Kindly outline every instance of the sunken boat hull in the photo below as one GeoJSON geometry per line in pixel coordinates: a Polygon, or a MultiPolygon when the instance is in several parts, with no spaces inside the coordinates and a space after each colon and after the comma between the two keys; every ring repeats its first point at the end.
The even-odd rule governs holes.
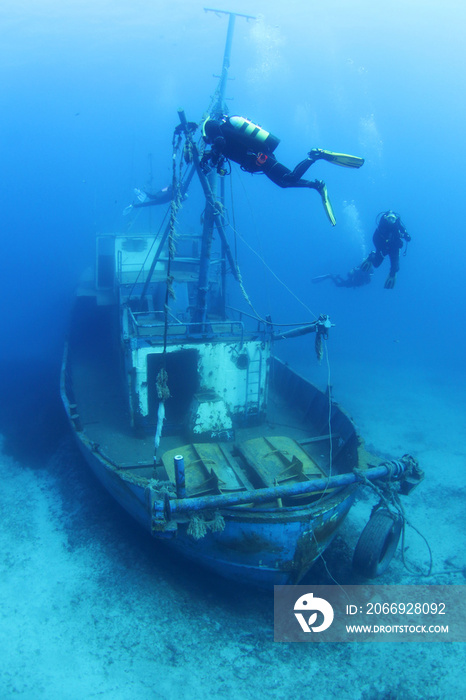
{"type": "Polygon", "coordinates": [[[327,477],[351,473],[356,468],[365,466],[366,453],[351,421],[337,404],[329,403],[329,397],[273,355],[270,335],[266,329],[245,330],[242,321],[204,326],[202,333],[188,323],[170,328],[170,345],[163,350],[162,328],[156,314],[145,313],[139,322],[113,294],[90,283],[78,296],[63,364],[61,391],[66,412],[84,458],[107,491],[146,530],[191,561],[229,579],[264,588],[279,584],[298,583],[337,533],[355,499],[357,484],[329,488],[327,477]],[[154,388],[163,353],[173,396],[166,400],[167,414],[159,448],[154,456],[154,435],[157,425],[157,406],[160,402],[154,388]],[[179,493],[173,458],[181,455],[184,460],[184,492],[179,493]],[[323,485],[311,493],[299,493],[309,483],[321,480],[323,485]],[[186,504],[173,512],[169,504],[186,504]]]}
{"type": "MultiPolygon", "coordinates": [[[[315,332],[315,349],[320,359],[331,324],[327,315],[298,325],[285,318],[284,328],[256,311],[244,286],[237,258],[237,237],[232,194],[227,208],[225,178],[229,169],[220,152],[207,150],[205,140],[195,135],[201,124],[188,121],[182,109],[172,137],[172,182],[161,198],[136,190],[137,200],[125,210],[133,215],[137,208],[162,203],[170,192],[170,207],[156,234],[149,219],[149,231],[134,230],[135,217],[126,234],[97,236],[96,269],[84,278],[78,292],[63,363],[61,389],[64,406],[83,455],[104,487],[146,530],[191,560],[227,578],[265,588],[277,584],[298,583],[334,538],[355,499],[358,485],[367,480],[415,473],[415,460],[406,456],[399,461],[377,466],[370,465],[351,421],[332,400],[330,389],[325,394],[276,358],[275,345],[283,340],[315,332]],[[192,213],[184,205],[191,180],[196,176],[203,193],[197,204],[203,226],[194,228],[192,213]]],[[[398,517],[387,511],[363,539],[362,553],[378,563],[388,564],[387,551],[394,552],[393,534],[398,517]],[[377,550],[370,546],[374,529],[377,535],[377,550]]],[[[222,73],[208,117],[217,120],[227,113],[225,95],[236,13],[225,13],[229,19],[222,73]]],[[[258,134],[261,148],[265,131],[242,119],[248,142],[258,134]]]]}

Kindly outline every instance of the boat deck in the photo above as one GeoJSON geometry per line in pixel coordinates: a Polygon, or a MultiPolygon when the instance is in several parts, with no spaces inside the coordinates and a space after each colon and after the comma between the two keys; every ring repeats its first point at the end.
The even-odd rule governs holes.
{"type": "MultiPolygon", "coordinates": [[[[154,468],[154,435],[135,431],[130,424],[130,413],[121,379],[118,357],[106,352],[97,353],[84,345],[72,353],[70,366],[74,398],[72,409],[79,417],[80,426],[90,441],[94,442],[98,452],[117,466],[149,478],[156,475],[154,468]]],[[[302,412],[292,409],[283,396],[278,396],[271,388],[266,419],[261,425],[236,428],[234,442],[228,444],[230,449],[255,439],[282,436],[300,443],[315,439],[302,447],[323,472],[327,472],[329,460],[329,439],[321,436],[322,431],[312,425],[309,416],[304,419],[302,412]]],[[[157,455],[159,464],[165,452],[177,449],[192,442],[189,437],[180,433],[163,437],[157,455]]]]}
{"type": "MultiPolygon", "coordinates": [[[[217,443],[207,443],[194,439],[184,432],[181,423],[183,416],[174,415],[164,423],[165,434],[154,458],[155,412],[149,416],[145,428],[132,427],[118,340],[116,312],[91,305],[91,312],[84,306],[76,317],[69,345],[64,379],[72,422],[77,430],[83,432],[95,453],[116,468],[126,470],[136,479],[172,479],[170,474],[174,455],[183,452],[190,455],[190,465],[205,461],[203,470],[210,465],[221,468],[219,479],[222,484],[237,469],[253,482],[254,489],[272,485],[293,478],[299,481],[316,476],[348,472],[360,464],[360,440],[352,423],[339,407],[332,404],[330,440],[328,397],[282,363],[272,360],[266,418],[258,425],[253,425],[251,416],[245,426],[235,426],[234,440],[217,443]],[[206,453],[207,446],[219,444],[205,460],[199,452],[206,453]]],[[[212,477],[206,472],[207,481],[212,477]]]]}
{"type": "MultiPolygon", "coordinates": [[[[95,363],[75,362],[73,366],[73,380],[74,394],[81,425],[88,438],[99,446],[99,450],[120,466],[131,466],[152,464],[154,459],[154,435],[138,433],[130,426],[130,415],[123,390],[115,380],[118,376],[109,362],[95,363]]],[[[294,411],[279,397],[272,391],[270,395],[266,422],[261,425],[237,428],[235,432],[235,443],[239,444],[260,437],[269,437],[284,435],[299,442],[318,435],[317,429],[313,432],[308,421],[304,422],[301,415],[294,411]]],[[[159,454],[190,442],[189,438],[180,434],[162,437],[159,454]]],[[[324,464],[328,461],[328,447],[323,439],[306,448],[313,457],[324,464]]]]}

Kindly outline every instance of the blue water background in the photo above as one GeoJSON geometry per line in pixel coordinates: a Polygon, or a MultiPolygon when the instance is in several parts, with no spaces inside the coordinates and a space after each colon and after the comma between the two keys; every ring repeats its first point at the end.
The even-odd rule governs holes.
{"type": "MultiPolygon", "coordinates": [[[[367,161],[359,172],[319,162],[309,171],[309,177],[325,179],[338,223],[332,230],[315,191],[282,191],[263,177],[234,172],[236,222],[241,235],[264,257],[271,268],[315,314],[327,312],[336,324],[329,348],[334,359],[378,355],[390,368],[398,363],[444,367],[450,372],[463,362],[465,331],[463,196],[465,144],[462,134],[465,105],[464,43],[460,32],[465,11],[458,2],[424,2],[421,14],[416,2],[388,2],[379,7],[359,0],[355,2],[302,3],[234,2],[233,10],[259,16],[257,23],[237,19],[227,96],[230,112],[248,116],[282,139],[276,153],[280,160],[292,168],[312,146],[362,155],[367,161]],[[388,261],[375,274],[371,286],[355,292],[310,283],[311,277],[329,272],[345,274],[369,250],[377,213],[390,208],[399,212],[413,238],[393,291],[383,290],[388,261]]],[[[209,103],[221,67],[227,19],[203,12],[202,4],[191,2],[99,2],[3,2],[0,50],[1,90],[2,187],[1,194],[3,240],[1,285],[4,310],[0,357],[35,357],[59,352],[72,293],[82,270],[93,259],[95,232],[122,232],[128,224],[121,212],[132,199],[132,187],[148,185],[152,166],[152,187],[164,187],[171,179],[171,138],[179,106],[184,108],[189,119],[198,121],[209,103]]],[[[252,259],[240,244],[239,261],[249,293],[261,314],[273,310],[274,321],[308,320],[309,314],[252,259]]],[[[157,227],[160,213],[152,210],[153,227],[157,227]]],[[[190,204],[196,210],[196,185],[190,204]]]]}

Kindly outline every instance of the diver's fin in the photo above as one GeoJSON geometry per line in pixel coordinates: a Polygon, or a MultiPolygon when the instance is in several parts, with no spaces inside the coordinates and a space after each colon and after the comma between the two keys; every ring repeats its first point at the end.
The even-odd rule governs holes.
{"type": "Polygon", "coordinates": [[[345,167],[353,168],[357,168],[361,167],[364,163],[364,159],[360,157],[352,155],[341,153],[337,153],[321,149],[314,149],[318,154],[316,159],[323,159],[334,164],[339,165],[345,167]]]}
{"type": "Polygon", "coordinates": [[[149,196],[143,191],[138,188],[134,188],[134,193],[140,203],[144,203],[148,201],[149,200],[149,196]]]}
{"type": "Polygon", "coordinates": [[[325,211],[332,225],[335,226],[336,220],[333,211],[332,206],[329,199],[327,189],[325,183],[322,183],[322,185],[319,189],[325,211]]]}
{"type": "Polygon", "coordinates": [[[387,289],[393,289],[395,285],[396,279],[396,274],[389,273],[385,281],[384,288],[387,289]]]}
{"type": "Polygon", "coordinates": [[[326,280],[331,278],[333,276],[330,274],[325,274],[323,275],[322,275],[312,278],[312,283],[318,283],[326,280]]]}
{"type": "Polygon", "coordinates": [[[128,215],[132,212],[133,208],[133,205],[128,205],[128,206],[124,208],[123,213],[122,211],[123,216],[127,216],[128,215]]]}
{"type": "Polygon", "coordinates": [[[370,255],[364,260],[363,260],[359,266],[359,268],[362,272],[367,273],[365,272],[370,272],[372,268],[372,264],[371,255],[370,255]]]}

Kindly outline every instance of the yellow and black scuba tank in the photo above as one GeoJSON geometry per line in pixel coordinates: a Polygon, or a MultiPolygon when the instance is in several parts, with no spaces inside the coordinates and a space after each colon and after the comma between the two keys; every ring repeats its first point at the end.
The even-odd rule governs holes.
{"type": "Polygon", "coordinates": [[[222,125],[224,129],[230,129],[236,132],[237,136],[242,138],[244,144],[251,148],[252,150],[267,153],[272,153],[281,141],[269,132],[245,118],[240,116],[224,117],[222,125]]]}

